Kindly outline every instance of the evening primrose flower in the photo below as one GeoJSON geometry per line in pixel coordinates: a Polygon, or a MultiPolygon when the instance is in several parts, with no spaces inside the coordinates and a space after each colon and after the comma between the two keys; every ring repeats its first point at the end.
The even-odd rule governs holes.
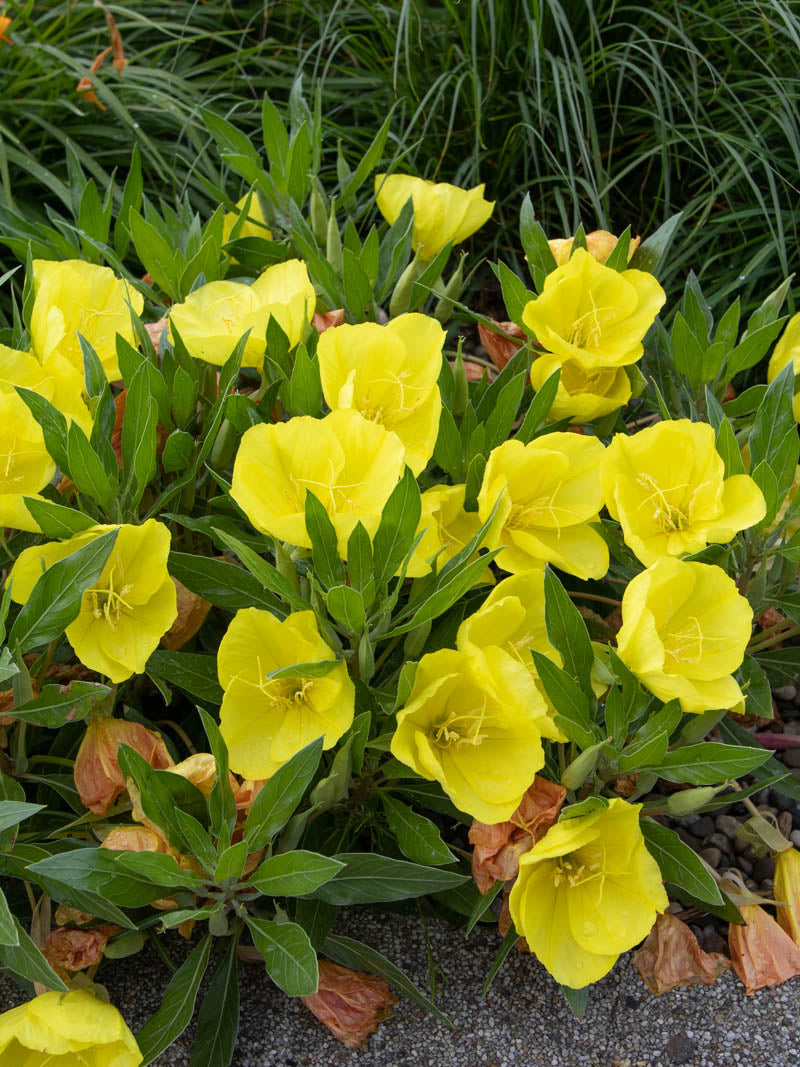
{"type": "Polygon", "coordinates": [[[546,716],[541,706],[530,702],[525,670],[501,649],[492,647],[481,650],[459,651],[445,649],[423,656],[418,666],[412,692],[399,714],[391,746],[392,755],[428,781],[438,781],[457,808],[488,824],[509,820],[544,761],[541,738],[546,716]]]}
{"type": "Polygon", "coordinates": [[[734,582],[720,567],[663,557],[630,581],[624,592],[621,609],[623,623],[617,638],[619,657],[648,690],[664,702],[678,698],[684,712],[701,713],[712,710],[735,709],[743,704],[744,696],[732,673],[741,665],[751,633],[753,612],[746,599],[740,595],[734,582]]]}
{"type": "Polygon", "coordinates": [[[663,289],[650,273],[630,269],[620,272],[601,264],[584,249],[578,249],[565,265],[558,267],[547,276],[542,293],[524,307],[523,322],[533,332],[543,349],[563,359],[575,359],[585,368],[618,367],[636,362],[643,353],[642,341],[666,299],[663,289]]]}
{"type": "Polygon", "coordinates": [[[251,285],[224,280],[211,282],[190,293],[182,303],[173,306],[170,312],[170,322],[177,330],[190,355],[216,365],[223,365],[244,333],[251,329],[246,345],[242,365],[261,368],[266,350],[266,335],[269,318],[274,318],[288,338],[290,347],[296,346],[303,338],[313,318],[316,297],[304,262],[294,259],[268,267],[251,285]]]}
{"type": "MultiPolygon", "coordinates": [[[[800,312],[790,318],[771,355],[767,370],[767,379],[770,384],[790,362],[792,362],[795,376],[800,372],[800,312]]],[[[800,423],[800,394],[796,394],[793,401],[793,408],[795,420],[800,423]]]]}
{"type": "Polygon", "coordinates": [[[766,506],[762,492],[749,475],[740,474],[725,478],[724,462],[716,449],[714,430],[709,424],[682,419],[660,422],[633,435],[616,434],[606,452],[600,471],[607,507],[612,517],[620,522],[626,544],[646,566],[663,556],[682,556],[699,551],[709,542],[730,541],[738,531],[756,524],[765,516],[766,506]]]}
{"type": "MultiPolygon", "coordinates": [[[[0,345],[0,391],[16,396],[16,387],[23,387],[32,390],[55,406],[70,421],[75,421],[88,435],[92,426],[92,417],[84,400],[84,375],[60,353],[54,352],[42,363],[30,352],[24,352],[0,345]]],[[[32,418],[37,434],[41,438],[41,428],[32,418]]]]}
{"type": "MultiPolygon", "coordinates": [[[[615,235],[606,230],[595,230],[585,235],[586,250],[598,263],[605,264],[620,239],[615,235]]],[[[574,241],[573,237],[548,240],[548,244],[558,266],[562,266],[568,262],[571,256],[574,241]]],[[[641,241],[641,237],[631,238],[628,248],[627,259],[629,263],[641,241]]]]}
{"type": "Polygon", "coordinates": [[[83,359],[78,338],[79,332],[95,350],[109,381],[121,378],[116,352],[116,334],[135,345],[135,336],[131,320],[131,310],[140,316],[143,308],[143,296],[125,281],[117,277],[110,268],[75,260],[61,262],[33,260],[34,302],[31,317],[30,329],[33,351],[44,365],[55,352],[64,357],[83,375],[83,359]]]}
{"type": "Polygon", "coordinates": [[[478,498],[479,516],[482,522],[488,519],[499,497],[500,505],[486,541],[486,548],[503,547],[495,561],[501,568],[516,573],[549,563],[582,579],[603,577],[608,568],[608,550],[603,538],[588,524],[598,521],[604,495],[597,475],[605,448],[597,438],[566,432],[557,432],[538,437],[526,445],[516,440],[507,441],[490,452],[478,498]]]}
{"type": "Polygon", "coordinates": [[[166,769],[174,763],[160,734],[149,730],[140,723],[99,714],[91,719],[78,750],[74,766],[74,782],[80,798],[85,807],[98,815],[105,815],[126,788],[125,779],[118,762],[118,749],[122,743],[134,749],[155,769],[166,769]]]}
{"type": "Polygon", "coordinates": [[[262,609],[248,608],[237,611],[221,641],[218,654],[218,674],[224,693],[220,716],[220,729],[229,751],[231,769],[249,779],[268,779],[294,755],[317,738],[324,735],[323,749],[330,749],[353,723],[355,691],[343,661],[325,675],[270,678],[271,672],[296,664],[335,660],[335,653],[320,635],[313,611],[296,612],[283,621],[262,609]]]}
{"type": "Polygon", "coordinates": [[[451,485],[437,485],[421,493],[421,517],[416,533],[425,532],[411,558],[406,574],[410,577],[420,577],[431,572],[434,558],[438,571],[454,556],[464,548],[480,529],[481,521],[477,513],[464,511],[465,484],[451,485]]]}
{"type": "Polygon", "coordinates": [[[578,990],[602,978],[611,969],[621,953],[633,947],[648,934],[658,915],[669,905],[658,865],[647,849],[639,824],[640,807],[615,797],[606,808],[554,824],[534,847],[519,858],[519,875],[511,891],[508,906],[517,931],[557,982],[578,990]]]}
{"type": "Polygon", "coordinates": [[[39,533],[39,527],[23,501],[26,496],[41,499],[40,492],[53,478],[56,468],[45,447],[41,430],[25,404],[16,393],[10,394],[0,388],[0,526],[39,533]]]}
{"type": "MultiPolygon", "coordinates": [[[[151,518],[140,526],[120,525],[114,546],[96,585],[84,592],[78,617],[66,627],[66,635],[80,661],[87,667],[109,677],[115,684],[145,670],[145,663],[177,616],[175,586],[166,569],[170,543],[170,532],[164,524],[151,518]]],[[[11,571],[12,597],[17,603],[25,603],[42,571],[114,527],[95,525],[65,541],[48,543],[26,549],[19,556],[11,571]]]]}
{"type": "Polygon", "coordinates": [[[345,558],[348,537],[359,520],[371,536],[376,532],[383,507],[404,470],[404,448],[399,438],[379,424],[365,419],[357,412],[349,409],[334,411],[321,420],[303,415],[282,423],[256,425],[245,431],[233,466],[232,496],[258,530],[297,546],[312,547],[305,525],[305,496],[309,489],[326,509],[337,532],[340,554],[345,558]]]}
{"type": "Polygon", "coordinates": [[[441,367],[445,332],[436,320],[423,314],[403,314],[383,326],[374,323],[346,324],[327,329],[320,335],[317,351],[324,398],[331,409],[353,409],[397,434],[405,447],[407,464],[417,476],[424,469],[433,453],[438,433],[441,399],[437,382],[441,367]]]}
{"type": "Polygon", "coordinates": [[[11,1067],[17,1064],[21,1067],[53,1067],[57,1064],[90,1067],[137,1067],[144,1060],[135,1039],[118,1010],[83,989],[76,989],[67,993],[47,992],[0,1015],[0,1058],[11,1067]]]}
{"type": "Polygon", "coordinates": [[[584,424],[617,410],[627,404],[632,392],[631,383],[624,367],[594,367],[586,370],[577,359],[561,359],[557,356],[545,353],[533,362],[530,373],[532,386],[538,391],[546,381],[558,368],[561,372],[556,396],[547,418],[554,421],[569,417],[573,424],[584,424]]]}
{"type": "Polygon", "coordinates": [[[438,183],[403,174],[378,174],[375,178],[375,191],[377,206],[390,226],[395,222],[408,199],[412,199],[414,210],[412,244],[422,260],[431,261],[446,244],[463,242],[487,222],[492,213],[495,202],[488,202],[484,197],[485,185],[481,184],[468,190],[446,183],[438,183]]]}
{"type": "MultiPolygon", "coordinates": [[[[238,235],[238,239],[250,237],[257,237],[267,240],[272,240],[272,233],[267,227],[260,201],[254,192],[251,198],[247,216],[238,235]]],[[[249,194],[245,194],[236,203],[237,212],[228,212],[224,214],[222,232],[223,244],[230,240],[231,233],[247,201],[249,194]]]]}

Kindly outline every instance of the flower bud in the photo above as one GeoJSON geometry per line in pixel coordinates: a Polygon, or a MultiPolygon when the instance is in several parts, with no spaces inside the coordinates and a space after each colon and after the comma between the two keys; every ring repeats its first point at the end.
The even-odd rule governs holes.
{"type": "Polygon", "coordinates": [[[327,224],[326,245],[326,257],[331,266],[337,273],[341,273],[343,266],[343,254],[341,237],[335,211],[335,203],[332,203],[327,224]]]}
{"type": "Polygon", "coordinates": [[[164,769],[172,765],[173,761],[160,735],[147,729],[139,723],[104,716],[91,719],[77,754],[74,769],[74,781],[82,803],[95,814],[105,815],[126,787],[117,758],[117,751],[120,744],[126,744],[133,748],[156,769],[164,769]]]}
{"type": "Polygon", "coordinates": [[[435,318],[443,325],[448,322],[452,314],[455,301],[459,300],[462,294],[464,283],[464,275],[463,266],[466,254],[462,253],[456,269],[447,283],[442,294],[437,301],[434,311],[435,318]]]}
{"type": "Polygon", "coordinates": [[[569,791],[579,789],[594,772],[598,762],[601,748],[605,742],[601,742],[587,748],[574,759],[564,771],[561,777],[561,785],[569,791]]]}
{"type": "Polygon", "coordinates": [[[420,271],[420,265],[418,260],[415,256],[404,270],[397,282],[391,296],[389,308],[389,314],[392,319],[409,312],[411,305],[411,299],[413,288],[420,271]]]}
{"type": "Polygon", "coordinates": [[[319,983],[317,992],[301,998],[306,1007],[331,1031],[336,1038],[350,1048],[362,1048],[370,1034],[376,1032],[380,1023],[390,1016],[397,999],[385,981],[324,960],[319,960],[319,983]]]}
{"type": "Polygon", "coordinates": [[[177,618],[170,628],[163,636],[161,642],[163,647],[171,651],[176,651],[185,645],[201,628],[212,606],[208,601],[189,590],[181,583],[173,578],[177,595],[177,618]]]}
{"type": "Polygon", "coordinates": [[[309,216],[311,228],[317,241],[321,247],[326,240],[328,219],[324,196],[318,179],[313,177],[309,203],[309,216]]]}
{"type": "Polygon", "coordinates": [[[680,791],[669,795],[667,799],[667,807],[670,814],[676,816],[681,816],[695,812],[709,802],[724,786],[715,787],[705,786],[680,791]]]}

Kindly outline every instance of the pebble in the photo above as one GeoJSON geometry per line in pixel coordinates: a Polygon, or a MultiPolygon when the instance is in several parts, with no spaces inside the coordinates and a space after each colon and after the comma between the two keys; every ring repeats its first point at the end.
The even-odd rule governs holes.
{"type": "Polygon", "coordinates": [[[772,690],[772,693],[775,699],[783,702],[790,703],[795,700],[798,694],[797,686],[789,684],[772,690]]]}
{"type": "Polygon", "coordinates": [[[800,768],[800,748],[793,748],[785,751],[783,754],[782,758],[785,765],[791,768],[800,768]]]}
{"type": "Polygon", "coordinates": [[[791,832],[789,836],[791,841],[796,847],[800,848],[800,830],[796,829],[791,832]]]}
{"type": "Polygon", "coordinates": [[[777,822],[778,828],[783,835],[787,837],[791,834],[793,826],[793,820],[792,813],[788,811],[783,811],[778,815],[777,822]]]}
{"type": "Polygon", "coordinates": [[[765,857],[758,860],[753,866],[753,875],[754,879],[763,884],[766,879],[773,879],[775,871],[775,861],[770,857],[765,857]]]}
{"type": "Polygon", "coordinates": [[[699,854],[711,867],[718,868],[722,855],[721,849],[712,846],[701,850],[699,854]]]}
{"type": "Polygon", "coordinates": [[[753,864],[742,856],[740,856],[737,862],[740,869],[743,873],[748,875],[753,873],[753,864]]]}
{"type": "Polygon", "coordinates": [[[796,721],[792,721],[794,722],[785,723],[783,732],[790,735],[796,735],[800,734],[800,722],[796,721]]]}
{"type": "Polygon", "coordinates": [[[783,795],[773,790],[772,793],[772,802],[779,812],[790,812],[795,806],[795,801],[791,798],[783,795]]]}
{"type": "Polygon", "coordinates": [[[715,847],[726,853],[730,853],[731,849],[729,840],[724,834],[717,832],[709,835],[704,842],[704,847],[714,846],[715,847]]]}
{"type": "Polygon", "coordinates": [[[666,1054],[673,1063],[680,1064],[686,1064],[691,1062],[695,1054],[695,1045],[685,1032],[682,1031],[672,1037],[667,1043],[664,1050],[666,1054]]]}
{"type": "Polygon", "coordinates": [[[718,952],[723,953],[726,951],[727,943],[725,939],[715,929],[713,933],[704,938],[704,947],[706,952],[718,952]]]}
{"type": "Polygon", "coordinates": [[[699,818],[691,827],[691,832],[694,837],[701,839],[707,837],[715,832],[716,826],[714,821],[710,816],[706,815],[699,818]]]}
{"type": "Polygon", "coordinates": [[[738,837],[733,840],[733,851],[738,855],[746,852],[750,846],[749,842],[738,837]]]}
{"type": "Polygon", "coordinates": [[[733,840],[737,837],[737,832],[739,828],[740,824],[733,816],[727,815],[719,815],[716,820],[716,827],[730,839],[733,840]]]}

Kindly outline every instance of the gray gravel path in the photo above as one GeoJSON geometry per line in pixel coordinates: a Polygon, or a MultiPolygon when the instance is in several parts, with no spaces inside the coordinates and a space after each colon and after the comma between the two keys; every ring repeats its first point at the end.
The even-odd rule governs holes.
{"type": "MultiPolygon", "coordinates": [[[[452,1017],[457,1027],[453,1033],[403,997],[392,1016],[361,1052],[350,1051],[333,1039],[300,1002],[287,1000],[256,965],[242,965],[242,1021],[234,1064],[238,1067],[479,1067],[701,1067],[789,1067],[800,1062],[800,979],[748,998],[732,973],[725,974],[714,987],[679,991],[657,998],[648,993],[627,956],[595,989],[584,1022],[574,1020],[548,974],[526,954],[512,953],[483,1003],[480,998],[481,983],[500,943],[494,928],[476,929],[465,948],[462,931],[436,920],[428,924],[428,946],[437,977],[437,1004],[452,1017]]],[[[418,920],[366,912],[345,914],[336,931],[362,939],[400,965],[423,989],[430,990],[425,931],[418,920]]],[[[169,975],[149,948],[135,958],[112,964],[101,978],[134,1031],[157,1006],[169,975]]],[[[158,1061],[159,1067],[189,1064],[189,1032],[158,1061]]],[[[7,1008],[21,999],[15,987],[0,978],[0,1006],[7,1008]]],[[[177,957],[183,946],[171,939],[170,948],[177,957]]]]}

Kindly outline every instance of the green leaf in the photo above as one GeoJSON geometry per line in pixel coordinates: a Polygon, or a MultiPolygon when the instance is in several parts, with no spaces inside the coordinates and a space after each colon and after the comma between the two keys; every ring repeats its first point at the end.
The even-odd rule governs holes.
{"type": "Polygon", "coordinates": [[[449,1027],[454,1028],[451,1020],[427,997],[417,988],[404,972],[380,953],[358,941],[344,936],[328,935],[322,943],[321,951],[340,965],[366,972],[382,978],[449,1027]]]}
{"type": "Polygon", "coordinates": [[[232,550],[255,578],[261,583],[262,587],[287,601],[294,611],[308,610],[310,605],[305,601],[289,580],[270,563],[257,554],[254,550],[226,531],[216,526],[212,530],[219,540],[232,550]]]}
{"type": "Polygon", "coordinates": [[[245,835],[249,851],[254,852],[263,847],[282,829],[297,806],[316,772],[322,752],[323,738],[318,738],[299,752],[272,776],[258,794],[247,817],[245,835]]]}
{"type": "Polygon", "coordinates": [[[333,879],[317,890],[314,895],[330,903],[338,905],[359,904],[400,900],[435,892],[460,885],[469,880],[464,876],[456,873],[369,853],[342,853],[332,857],[345,864],[345,868],[333,879]]]}
{"type": "Polygon", "coordinates": [[[19,931],[15,920],[11,912],[7,900],[1,888],[0,891],[0,946],[14,947],[19,945],[19,931]]]}
{"type": "Polygon", "coordinates": [[[383,156],[384,147],[391,123],[392,115],[389,113],[360,160],[355,170],[343,185],[341,199],[345,201],[356,193],[370,174],[379,164],[383,156]]]}
{"type": "Polygon", "coordinates": [[[319,367],[317,361],[309,358],[305,345],[301,344],[297,350],[290,380],[289,395],[290,399],[289,404],[292,413],[296,415],[316,415],[320,411],[322,403],[322,390],[319,367]]]}
{"type": "Polygon", "coordinates": [[[658,863],[664,880],[682,886],[686,891],[699,900],[713,904],[722,905],[724,900],[715,880],[692,849],[683,842],[674,830],[647,819],[642,819],[641,826],[648,850],[658,863]]]}
{"type": "Polygon", "coordinates": [[[630,262],[630,267],[657,275],[659,267],[664,261],[676,229],[682,217],[683,212],[678,212],[672,216],[644,241],[640,244],[630,262]]]}
{"type": "Polygon", "coordinates": [[[201,556],[172,551],[169,556],[168,565],[170,574],[193,592],[217,606],[229,611],[252,606],[272,610],[276,607],[280,609],[280,604],[249,571],[233,564],[201,556]]]}
{"type": "Polygon", "coordinates": [[[140,804],[146,817],[161,829],[175,848],[183,852],[191,852],[192,848],[182,825],[187,819],[192,823],[197,823],[197,829],[202,832],[209,821],[205,796],[190,782],[180,775],[154,769],[136,750],[126,745],[120,745],[117,754],[120,767],[124,775],[133,779],[140,793],[140,804]],[[186,818],[181,820],[177,817],[180,811],[186,818]]]}
{"type": "Polygon", "coordinates": [[[31,982],[39,982],[50,990],[62,992],[67,992],[68,988],[62,980],[52,969],[25,929],[15,920],[17,944],[0,944],[0,965],[17,975],[31,982]]]}
{"type": "Polygon", "coordinates": [[[397,573],[411,549],[421,517],[421,498],[416,478],[407,466],[402,477],[387,500],[373,542],[374,577],[379,588],[387,583],[391,577],[397,573]]]}
{"type": "Polygon", "coordinates": [[[234,794],[230,783],[228,750],[217,723],[204,709],[198,709],[209,743],[210,749],[215,758],[216,774],[209,799],[209,808],[212,831],[221,841],[224,835],[232,834],[237,818],[237,812],[234,794]]]}
{"type": "Polygon", "coordinates": [[[151,392],[147,363],[143,362],[132,378],[127,393],[121,440],[125,477],[125,491],[133,508],[137,506],[146,487],[155,474],[156,466],[157,432],[158,413],[155,399],[151,392]]]}
{"type": "Polygon", "coordinates": [[[337,533],[325,507],[311,491],[307,489],[305,501],[305,526],[312,544],[312,556],[315,573],[326,586],[344,584],[344,568],[339,557],[337,533]]]}
{"type": "Polygon", "coordinates": [[[485,445],[486,455],[493,448],[506,441],[515,421],[527,378],[527,370],[523,370],[508,381],[502,388],[493,405],[485,424],[485,445]]]}
{"type": "Polygon", "coordinates": [[[316,993],[318,985],[318,967],[316,953],[306,933],[301,926],[293,922],[279,923],[247,915],[246,919],[254,944],[264,959],[267,972],[278,987],[288,996],[302,996],[316,993]]]}
{"type": "Polygon", "coordinates": [[[595,744],[599,739],[592,721],[589,699],[570,676],[541,653],[531,650],[536,670],[548,696],[556,710],[556,722],[570,740],[576,743],[583,749],[588,748],[595,744]]]}
{"type": "Polygon", "coordinates": [[[65,686],[55,685],[45,685],[38,696],[14,709],[13,715],[22,721],[27,721],[51,729],[56,729],[68,722],[82,719],[91,711],[92,707],[106,699],[112,691],[109,687],[93,682],[72,681],[65,686]]]}
{"type": "MultiPolygon", "coordinates": [[[[579,1020],[583,1019],[588,1005],[591,987],[587,986],[580,989],[575,989],[564,985],[560,985],[561,990],[568,1004],[573,1015],[579,1020]]],[[[621,266],[620,270],[625,268],[621,266]]]]}
{"type": "Polygon", "coordinates": [[[359,591],[351,586],[343,585],[337,585],[330,588],[325,597],[328,610],[331,616],[349,632],[353,634],[360,634],[364,627],[366,618],[364,602],[359,591]]]}
{"type": "Polygon", "coordinates": [[[302,850],[296,850],[267,858],[248,879],[248,884],[252,885],[266,896],[279,897],[301,896],[310,893],[330,880],[343,868],[344,864],[329,857],[302,850]]]}
{"type": "Polygon", "coordinates": [[[332,671],[341,661],[334,659],[317,661],[301,662],[274,669],[265,675],[266,680],[290,678],[324,677],[332,671]]]}
{"type": "Polygon", "coordinates": [[[520,213],[520,238],[531,272],[538,268],[545,276],[556,269],[556,262],[546,236],[545,232],[536,219],[529,192],[523,201],[520,213]]]}
{"type": "Polygon", "coordinates": [[[352,587],[362,593],[374,576],[372,547],[369,535],[360,520],[355,526],[348,540],[347,553],[347,564],[348,578],[352,587]]]}
{"type": "Polygon", "coordinates": [[[246,842],[242,840],[235,844],[228,846],[220,855],[214,873],[214,880],[216,884],[222,884],[228,881],[239,879],[246,863],[248,852],[246,842]]]}
{"type": "Polygon", "coordinates": [[[102,462],[83,431],[76,422],[71,422],[67,432],[67,450],[68,472],[77,489],[104,508],[109,508],[118,490],[116,474],[112,477],[106,471],[102,462]]]}
{"type": "Polygon", "coordinates": [[[46,449],[57,465],[65,473],[69,473],[69,462],[67,450],[67,440],[68,426],[64,415],[44,398],[32,390],[17,385],[15,390],[28,407],[36,421],[42,429],[46,449]]]}
{"type": "Polygon", "coordinates": [[[517,432],[514,439],[526,444],[532,440],[536,433],[544,423],[551,409],[557,395],[561,369],[557,368],[544,382],[533,398],[521,426],[517,432]]]}
{"type": "Polygon", "coordinates": [[[17,825],[24,820],[45,809],[46,805],[29,803],[21,801],[5,800],[0,800],[0,832],[17,825]]]}
{"type": "Polygon", "coordinates": [[[563,668],[578,684],[589,697],[592,693],[591,680],[591,671],[594,660],[594,653],[585,622],[549,565],[545,570],[544,582],[546,627],[550,643],[562,656],[563,668]]]}
{"type": "Polygon", "coordinates": [[[390,829],[404,855],[416,863],[434,866],[456,862],[456,858],[442,840],[439,830],[432,821],[416,812],[411,808],[385,793],[381,793],[381,799],[390,829]]]}
{"type": "Polygon", "coordinates": [[[193,1015],[198,991],[209,962],[212,939],[207,933],[171,979],[164,992],[161,1006],[147,1021],[137,1034],[136,1039],[143,1056],[143,1065],[150,1064],[176,1040],[189,1024],[193,1015]]]}
{"type": "Polygon", "coordinates": [[[216,704],[221,704],[223,693],[217,677],[217,656],[199,653],[176,652],[158,649],[148,659],[145,669],[147,673],[162,678],[195,697],[216,704]]]}
{"type": "Polygon", "coordinates": [[[28,510],[38,524],[46,538],[50,540],[66,540],[96,524],[95,521],[90,517],[74,509],[57,504],[42,498],[24,497],[24,502],[28,510]]]}
{"type": "Polygon", "coordinates": [[[97,847],[84,847],[53,855],[32,865],[27,869],[38,878],[62,882],[78,890],[85,890],[102,896],[112,904],[124,907],[142,907],[169,894],[166,890],[181,886],[191,887],[201,882],[192,872],[182,871],[171,857],[155,853],[129,853],[115,852],[97,847]],[[134,871],[134,864],[139,864],[141,869],[134,871]]]}
{"type": "Polygon", "coordinates": [[[118,530],[113,529],[78,549],[65,558],[51,565],[37,581],[28,599],[19,612],[8,637],[8,645],[24,653],[37,646],[45,644],[61,636],[66,627],[78,617],[84,592],[98,580],[114,546],[118,530]]]}
{"type": "Polygon", "coordinates": [[[771,755],[765,750],[755,751],[746,746],[739,746],[714,742],[702,742],[698,744],[683,746],[667,753],[655,767],[640,767],[640,770],[653,770],[668,781],[702,785],[715,785],[727,780],[740,778],[760,766],[771,755]]]}
{"type": "Polygon", "coordinates": [[[195,1042],[190,1061],[190,1067],[227,1067],[231,1064],[239,1025],[239,1002],[237,937],[228,937],[225,953],[214,974],[198,1014],[195,1042]]]}

